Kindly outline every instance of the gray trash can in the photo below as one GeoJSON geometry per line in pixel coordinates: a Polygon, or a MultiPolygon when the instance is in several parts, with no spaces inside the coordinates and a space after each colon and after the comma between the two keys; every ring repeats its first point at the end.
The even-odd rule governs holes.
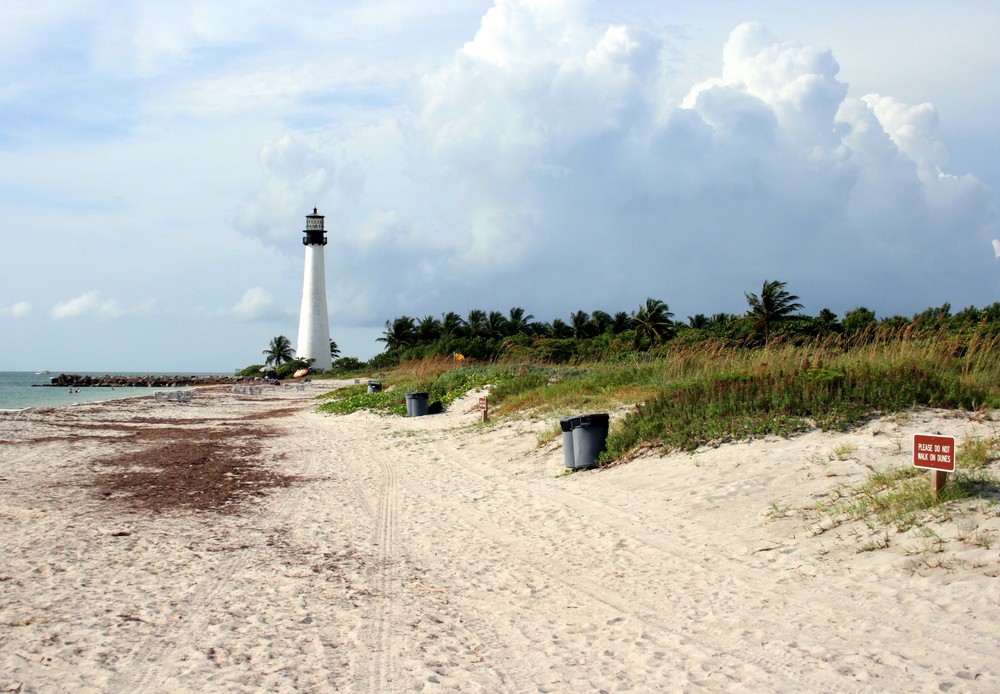
{"type": "Polygon", "coordinates": [[[377,381],[368,381],[368,393],[380,392],[382,388],[381,382],[377,381]]]}
{"type": "Polygon", "coordinates": [[[572,428],[572,436],[574,459],[574,468],[581,469],[596,467],[598,457],[605,450],[610,418],[608,414],[588,414],[579,416],[577,425],[572,428]]]}
{"type": "Polygon", "coordinates": [[[560,424],[562,431],[562,444],[564,452],[564,464],[567,469],[575,469],[575,461],[572,431],[579,423],[580,419],[577,415],[577,417],[568,417],[560,419],[560,424]]]}
{"type": "Polygon", "coordinates": [[[406,394],[407,417],[417,417],[427,415],[429,406],[429,394],[425,392],[414,392],[406,394]]]}

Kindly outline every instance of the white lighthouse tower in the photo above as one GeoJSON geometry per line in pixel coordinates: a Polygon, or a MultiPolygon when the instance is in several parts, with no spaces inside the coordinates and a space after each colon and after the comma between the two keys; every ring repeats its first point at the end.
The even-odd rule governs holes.
{"type": "Polygon", "coordinates": [[[296,355],[300,359],[314,358],[315,369],[330,370],[332,367],[328,311],[325,284],[324,246],[328,243],[324,228],[324,217],[314,208],[313,213],[306,216],[306,228],[304,232],[305,260],[303,288],[296,355]]]}

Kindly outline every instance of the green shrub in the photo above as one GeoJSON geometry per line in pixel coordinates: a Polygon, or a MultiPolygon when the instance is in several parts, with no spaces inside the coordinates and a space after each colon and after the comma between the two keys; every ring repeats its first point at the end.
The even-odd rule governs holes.
{"type": "Polygon", "coordinates": [[[609,436],[607,460],[626,458],[631,451],[652,445],[671,450],[693,450],[700,446],[775,434],[784,436],[813,427],[841,430],[857,424],[876,413],[897,411],[917,405],[951,408],[971,408],[986,398],[979,388],[963,384],[954,374],[940,373],[915,364],[900,365],[875,363],[840,367],[808,367],[800,371],[764,370],[708,374],[669,385],[662,394],[628,416],[609,436]]]}

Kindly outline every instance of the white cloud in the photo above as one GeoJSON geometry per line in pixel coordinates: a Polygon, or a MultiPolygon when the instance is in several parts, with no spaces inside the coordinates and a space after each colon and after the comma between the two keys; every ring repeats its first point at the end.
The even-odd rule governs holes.
{"type": "Polygon", "coordinates": [[[233,317],[241,321],[265,321],[286,316],[287,312],[282,311],[277,305],[273,296],[263,288],[255,287],[246,291],[231,311],[233,317]]]}
{"type": "Polygon", "coordinates": [[[52,307],[50,314],[53,319],[60,320],[91,316],[104,320],[111,320],[148,314],[155,304],[152,300],[129,306],[123,306],[116,298],[103,299],[98,291],[90,291],[72,299],[57,303],[52,307]]]}
{"type": "Polygon", "coordinates": [[[334,127],[309,142],[291,135],[266,143],[259,154],[266,181],[247,206],[240,227],[296,250],[292,225],[317,199],[328,215],[331,311],[345,320],[378,324],[391,315],[437,313],[480,305],[544,303],[553,314],[583,307],[627,308],[648,296],[697,297],[690,311],[738,308],[744,291],[768,276],[788,280],[800,296],[845,309],[870,300],[890,280],[907,303],[941,303],[940,295],[968,304],[966,285],[957,280],[932,286],[910,270],[917,258],[936,257],[938,278],[975,265],[996,229],[994,194],[972,176],[950,174],[934,108],[880,96],[850,98],[832,50],[775,38],[761,23],[740,24],[725,43],[720,73],[693,86],[670,84],[669,37],[639,27],[593,22],[583,2],[500,0],[487,12],[476,35],[447,63],[424,76],[414,108],[381,114],[376,126],[334,127]],[[343,193],[346,161],[356,172],[349,196],[343,193]],[[665,94],[686,94],[672,104],[665,94]]]}
{"type": "Polygon", "coordinates": [[[1000,259],[1000,240],[994,239],[992,242],[993,249],[996,257],[1000,259]]]}
{"type": "Polygon", "coordinates": [[[332,197],[338,168],[334,157],[291,135],[263,143],[259,153],[259,161],[264,177],[263,192],[245,200],[236,223],[244,231],[272,240],[287,240],[298,235],[301,229],[292,225],[311,209],[332,197]]]}
{"type": "Polygon", "coordinates": [[[0,316],[5,316],[15,318],[23,317],[29,314],[31,310],[31,303],[27,301],[19,301],[9,306],[0,304],[0,316]]]}

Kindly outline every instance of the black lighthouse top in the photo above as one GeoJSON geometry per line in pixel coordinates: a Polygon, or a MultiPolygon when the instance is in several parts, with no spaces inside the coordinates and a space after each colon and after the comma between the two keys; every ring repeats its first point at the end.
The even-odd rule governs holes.
{"type": "Polygon", "coordinates": [[[312,214],[306,215],[306,228],[304,232],[303,245],[327,245],[327,238],[324,229],[324,216],[317,213],[317,208],[314,207],[312,214]]]}

